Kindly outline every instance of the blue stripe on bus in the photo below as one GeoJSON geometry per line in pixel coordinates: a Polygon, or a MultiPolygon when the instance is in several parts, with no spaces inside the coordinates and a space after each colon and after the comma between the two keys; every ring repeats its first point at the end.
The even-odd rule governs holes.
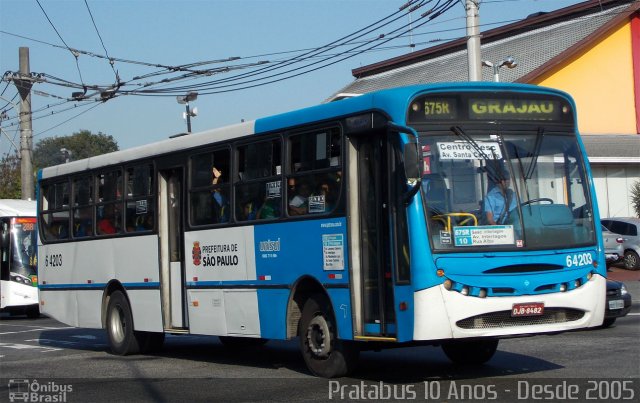
{"type": "MultiPolygon", "coordinates": [[[[107,283],[85,283],[81,284],[51,284],[39,285],[39,289],[47,291],[52,290],[91,290],[104,289],[107,285],[107,283]]],[[[134,283],[122,283],[125,289],[157,289],[161,286],[159,282],[138,282],[134,283]]]]}

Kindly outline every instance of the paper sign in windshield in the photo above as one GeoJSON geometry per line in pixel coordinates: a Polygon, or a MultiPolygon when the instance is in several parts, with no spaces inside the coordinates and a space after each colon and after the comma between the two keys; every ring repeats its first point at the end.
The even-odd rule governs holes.
{"type": "Polygon", "coordinates": [[[499,143],[495,142],[477,142],[473,145],[467,142],[438,142],[437,145],[439,154],[441,160],[446,160],[493,159],[502,159],[499,143]]]}
{"type": "Polygon", "coordinates": [[[476,226],[454,227],[454,246],[485,246],[508,245],[512,245],[515,243],[514,234],[514,230],[512,225],[496,225],[492,226],[476,226]]]}

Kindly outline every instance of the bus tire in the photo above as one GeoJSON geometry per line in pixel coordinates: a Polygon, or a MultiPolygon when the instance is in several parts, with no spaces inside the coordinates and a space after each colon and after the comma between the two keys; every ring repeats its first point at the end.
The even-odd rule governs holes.
{"type": "Polygon", "coordinates": [[[468,365],[478,365],[483,364],[492,358],[496,351],[499,341],[498,339],[489,339],[485,340],[452,340],[442,344],[442,348],[447,357],[453,362],[457,364],[468,365]]]}
{"type": "Polygon", "coordinates": [[[298,330],[302,355],[309,370],[315,375],[320,377],[329,378],[344,376],[352,372],[357,365],[359,350],[353,341],[338,340],[336,323],[329,302],[325,296],[317,294],[310,297],[304,305],[298,330]]]}
{"type": "Polygon", "coordinates": [[[140,345],[139,340],[133,326],[133,319],[129,303],[124,294],[120,291],[115,291],[110,296],[107,309],[106,325],[109,344],[112,353],[118,355],[125,355],[136,354],[140,352],[140,345]]]}

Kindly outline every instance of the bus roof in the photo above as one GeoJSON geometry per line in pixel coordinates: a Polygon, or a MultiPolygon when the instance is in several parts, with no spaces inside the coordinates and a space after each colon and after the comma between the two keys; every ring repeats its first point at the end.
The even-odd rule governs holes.
{"type": "Polygon", "coordinates": [[[36,202],[30,200],[8,199],[0,199],[0,217],[16,217],[20,216],[31,217],[36,217],[36,202]]]}
{"type": "Polygon", "coordinates": [[[377,110],[384,110],[391,120],[401,122],[405,116],[407,103],[420,92],[431,91],[499,91],[550,92],[570,98],[566,93],[548,88],[525,84],[482,82],[457,82],[451,83],[423,84],[389,89],[373,92],[336,101],[242,123],[172,138],[149,144],[45,168],[39,172],[39,179],[43,179],[90,170],[104,166],[142,159],[171,152],[193,148],[202,145],[262,133],[290,128],[308,123],[344,117],[362,112],[377,110]]]}

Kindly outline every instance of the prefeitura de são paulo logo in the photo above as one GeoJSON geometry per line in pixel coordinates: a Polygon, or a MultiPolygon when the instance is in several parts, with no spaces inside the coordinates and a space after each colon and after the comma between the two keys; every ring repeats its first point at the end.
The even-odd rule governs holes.
{"type": "Polygon", "coordinates": [[[192,252],[193,264],[198,267],[201,263],[201,253],[200,242],[196,240],[193,244],[192,252]]]}

